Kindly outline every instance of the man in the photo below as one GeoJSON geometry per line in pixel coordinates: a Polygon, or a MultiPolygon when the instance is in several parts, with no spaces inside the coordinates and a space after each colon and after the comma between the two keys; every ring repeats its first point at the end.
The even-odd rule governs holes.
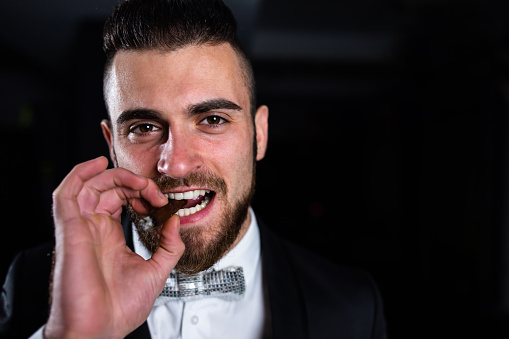
{"type": "Polygon", "coordinates": [[[3,332],[12,336],[29,326],[41,327],[33,337],[56,338],[231,338],[385,338],[385,327],[380,296],[370,277],[361,272],[335,266],[278,238],[261,223],[249,207],[255,184],[255,163],[264,158],[268,134],[268,107],[255,105],[253,76],[249,61],[237,41],[235,20],[227,7],[219,0],[132,0],[121,2],[104,27],[104,46],[107,56],[104,80],[105,99],[110,119],[101,124],[115,168],[107,170],[107,159],[101,157],[76,166],[54,192],[55,254],[49,315],[43,303],[25,298],[27,293],[44,288],[46,282],[35,279],[49,268],[50,256],[43,256],[45,264],[37,265],[39,254],[48,249],[36,250],[17,257],[4,286],[1,324],[3,332]],[[146,217],[172,200],[187,200],[177,214],[157,227],[146,227],[146,217]],[[27,308],[42,310],[43,318],[30,317],[27,308]],[[121,219],[123,206],[127,206],[128,218],[121,219]]]}

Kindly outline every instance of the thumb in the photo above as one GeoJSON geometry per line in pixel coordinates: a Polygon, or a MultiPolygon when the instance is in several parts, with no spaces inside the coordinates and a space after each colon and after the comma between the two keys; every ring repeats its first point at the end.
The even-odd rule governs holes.
{"type": "Polygon", "coordinates": [[[184,252],[185,246],[181,239],[179,232],[180,224],[180,219],[178,215],[173,215],[170,219],[165,222],[161,230],[160,242],[159,246],[150,259],[156,268],[163,283],[164,283],[184,252]]]}

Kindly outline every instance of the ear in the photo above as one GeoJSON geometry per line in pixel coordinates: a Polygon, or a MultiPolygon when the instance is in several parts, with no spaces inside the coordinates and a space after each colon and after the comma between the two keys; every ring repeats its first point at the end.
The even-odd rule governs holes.
{"type": "Polygon", "coordinates": [[[103,134],[108,145],[109,151],[110,153],[110,157],[114,165],[115,167],[117,163],[113,146],[114,145],[113,140],[113,135],[112,126],[110,121],[106,119],[105,119],[101,121],[101,126],[103,134]]]}
{"type": "Polygon", "coordinates": [[[257,153],[256,160],[258,161],[263,159],[265,155],[267,147],[268,137],[268,120],[269,110],[267,106],[263,105],[258,108],[255,114],[255,125],[256,133],[257,153]]]}

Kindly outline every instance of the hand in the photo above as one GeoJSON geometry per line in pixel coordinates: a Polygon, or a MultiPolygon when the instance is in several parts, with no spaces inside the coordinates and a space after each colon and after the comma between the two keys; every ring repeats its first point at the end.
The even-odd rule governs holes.
{"type": "Polygon", "coordinates": [[[163,288],[165,281],[183,253],[184,247],[178,232],[179,216],[172,217],[163,225],[160,246],[151,259],[146,261],[127,247],[120,222],[121,207],[129,202],[138,213],[148,213],[143,200],[155,207],[165,206],[167,200],[153,181],[136,175],[126,169],[118,168],[107,170],[107,158],[101,157],[78,165],[70,172],[53,194],[53,209],[56,242],[55,259],[50,316],[45,328],[45,338],[123,338],[144,322],[150,313],[156,298],[163,288]]]}

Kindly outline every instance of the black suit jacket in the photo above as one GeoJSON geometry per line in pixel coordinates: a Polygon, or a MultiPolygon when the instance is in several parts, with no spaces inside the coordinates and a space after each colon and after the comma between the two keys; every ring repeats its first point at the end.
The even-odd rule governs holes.
{"type": "MultiPolygon", "coordinates": [[[[261,233],[263,278],[266,285],[270,305],[271,331],[273,338],[330,338],[353,339],[378,339],[387,338],[381,298],[376,286],[370,276],[365,272],[336,265],[277,236],[261,222],[259,222],[261,233]]],[[[27,338],[46,322],[49,309],[49,295],[48,290],[52,261],[53,244],[47,244],[40,247],[20,253],[13,261],[3,287],[0,303],[0,338],[27,338]]],[[[126,338],[150,338],[148,327],[146,322],[126,338]]],[[[124,230],[128,246],[132,247],[132,236],[130,224],[125,221],[124,230]]]]}

